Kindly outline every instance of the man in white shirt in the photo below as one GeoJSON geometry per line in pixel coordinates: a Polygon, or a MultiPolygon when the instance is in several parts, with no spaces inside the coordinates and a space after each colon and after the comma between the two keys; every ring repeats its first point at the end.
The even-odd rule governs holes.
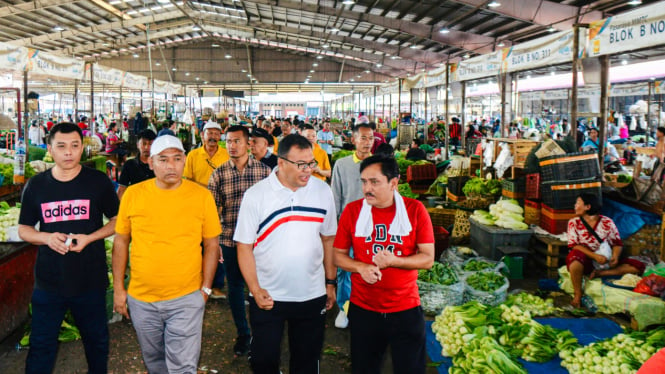
{"type": "Polygon", "coordinates": [[[278,373],[280,362],[280,346],[285,323],[288,323],[290,361],[289,365],[291,372],[316,373],[318,369],[325,325],[325,314],[335,303],[336,270],[332,261],[332,243],[337,229],[335,206],[331,190],[325,182],[311,177],[312,168],[316,166],[310,141],[299,135],[287,135],[279,142],[278,165],[267,178],[257,183],[245,192],[240,208],[234,239],[237,244],[239,265],[251,294],[249,312],[252,335],[249,358],[253,373],[278,373]]]}

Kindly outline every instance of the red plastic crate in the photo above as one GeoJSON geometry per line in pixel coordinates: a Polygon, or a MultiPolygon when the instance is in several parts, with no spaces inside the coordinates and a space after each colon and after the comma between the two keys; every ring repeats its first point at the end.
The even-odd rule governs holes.
{"type": "Polygon", "coordinates": [[[407,171],[406,182],[416,181],[424,181],[422,180],[432,181],[437,178],[437,174],[436,165],[429,163],[431,164],[419,165],[412,165],[408,166],[407,171]]]}
{"type": "Polygon", "coordinates": [[[567,231],[569,219],[555,219],[551,218],[544,214],[544,208],[540,215],[540,224],[539,226],[549,233],[557,235],[567,231]]]}
{"type": "Polygon", "coordinates": [[[531,174],[526,174],[526,188],[525,199],[541,199],[540,184],[540,173],[535,173],[531,174]]]}

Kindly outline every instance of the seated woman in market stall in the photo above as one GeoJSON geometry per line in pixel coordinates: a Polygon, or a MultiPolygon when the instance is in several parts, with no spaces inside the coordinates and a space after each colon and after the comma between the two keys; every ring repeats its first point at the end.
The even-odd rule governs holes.
{"type": "Polygon", "coordinates": [[[583,193],[578,196],[574,207],[576,216],[569,221],[567,230],[569,253],[566,259],[566,264],[571,277],[574,291],[574,296],[571,304],[575,307],[580,307],[582,295],[582,279],[585,274],[591,279],[606,276],[619,276],[630,273],[639,275],[644,272],[645,264],[637,260],[628,258],[620,258],[623,244],[616,226],[611,218],[600,215],[601,205],[598,196],[587,193],[583,193]],[[608,253],[606,251],[606,245],[609,245],[608,253]]]}
{"type": "MultiPolygon", "coordinates": [[[[588,138],[581,146],[579,151],[585,152],[583,151],[598,150],[599,148],[599,138],[598,140],[599,133],[597,128],[593,127],[588,130],[588,138]]],[[[604,162],[609,163],[618,160],[618,155],[614,155],[610,153],[611,149],[606,141],[604,149],[604,162]]],[[[614,151],[616,154],[616,150],[614,147],[614,151]]]]}

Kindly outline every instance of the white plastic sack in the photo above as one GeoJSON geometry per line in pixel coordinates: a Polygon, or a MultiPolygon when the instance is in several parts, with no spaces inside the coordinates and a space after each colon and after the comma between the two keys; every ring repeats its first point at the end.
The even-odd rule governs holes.
{"type": "Polygon", "coordinates": [[[600,270],[609,269],[609,260],[611,259],[612,255],[612,249],[608,242],[605,239],[601,244],[600,248],[599,249],[596,253],[601,255],[607,259],[607,261],[605,264],[601,264],[595,261],[593,261],[594,268],[600,270]]]}
{"type": "Polygon", "coordinates": [[[492,160],[494,156],[494,142],[489,142],[484,139],[483,139],[481,143],[482,144],[483,152],[483,161],[485,165],[485,167],[490,167],[492,164],[492,160]]]}
{"type": "Polygon", "coordinates": [[[497,178],[502,178],[505,171],[513,165],[514,159],[510,151],[509,145],[501,142],[500,146],[502,150],[499,154],[494,165],[495,171],[496,169],[497,178]]]}
{"type": "Polygon", "coordinates": [[[631,121],[629,126],[629,130],[632,131],[636,130],[637,128],[637,119],[635,115],[631,116],[631,121]]]}

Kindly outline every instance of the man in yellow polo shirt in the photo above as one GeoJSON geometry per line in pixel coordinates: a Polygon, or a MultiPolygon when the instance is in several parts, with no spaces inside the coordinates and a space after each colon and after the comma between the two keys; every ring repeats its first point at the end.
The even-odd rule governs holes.
{"type": "Polygon", "coordinates": [[[178,137],[163,135],[155,140],[151,147],[149,163],[155,174],[155,178],[129,186],[123,197],[115,228],[116,232],[113,249],[112,262],[114,281],[114,310],[129,318],[128,308],[131,312],[131,317],[143,355],[144,362],[149,373],[196,373],[200,352],[204,310],[220,254],[219,238],[221,227],[214,199],[209,190],[191,181],[181,179],[185,163],[184,149],[178,137]],[[131,261],[129,290],[125,290],[124,278],[129,257],[131,261]],[[205,250],[201,256],[201,241],[205,250]],[[130,240],[132,244],[131,255],[129,249],[130,240]]]}
{"type": "Polygon", "coordinates": [[[219,142],[221,138],[222,130],[221,126],[217,123],[209,120],[204,127],[202,137],[203,145],[193,150],[188,154],[185,165],[183,176],[188,179],[198,183],[203,186],[207,187],[212,172],[222,164],[230,159],[227,151],[219,146],[219,142]]]}
{"type": "Polygon", "coordinates": [[[312,176],[325,181],[326,179],[331,177],[332,171],[331,165],[326,151],[321,148],[317,141],[317,135],[316,131],[312,125],[306,124],[302,126],[302,135],[308,139],[312,145],[314,157],[317,162],[317,166],[313,170],[312,176]]]}

